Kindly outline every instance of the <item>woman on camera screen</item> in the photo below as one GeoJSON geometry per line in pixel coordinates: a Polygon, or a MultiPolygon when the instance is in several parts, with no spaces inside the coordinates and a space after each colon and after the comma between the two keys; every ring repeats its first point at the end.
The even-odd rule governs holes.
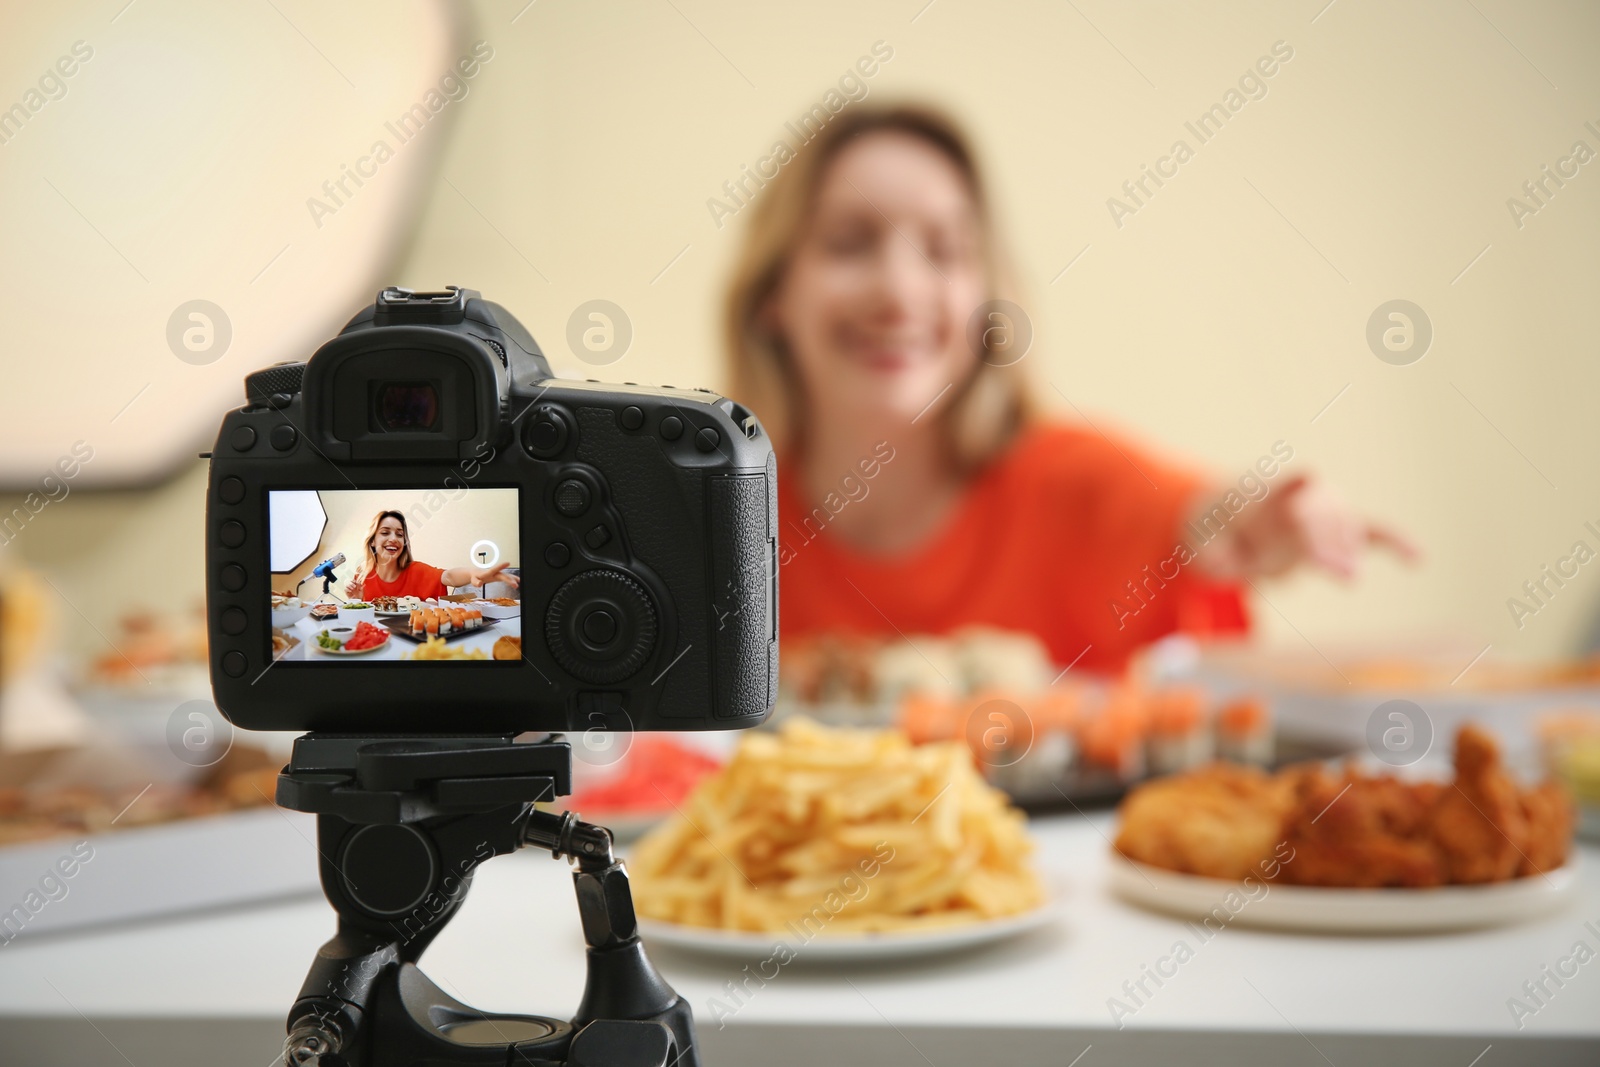
{"type": "Polygon", "coordinates": [[[444,597],[452,586],[481,585],[496,579],[515,587],[520,584],[517,576],[502,573],[509,564],[504,562],[485,568],[460,566],[444,569],[413,559],[405,516],[399,511],[383,510],[374,517],[365,540],[363,563],[346,587],[346,595],[368,601],[379,596],[413,596],[425,599],[444,597]]]}
{"type": "Polygon", "coordinates": [[[1248,629],[1242,583],[1309,565],[1346,577],[1354,575],[1366,544],[1383,544],[1409,557],[1414,550],[1396,535],[1370,524],[1294,463],[1292,445],[1275,442],[1239,478],[1211,479],[1100,432],[1092,423],[1049,420],[1038,411],[1029,361],[1016,354],[1019,308],[1001,303],[1009,282],[978,166],[966,138],[949,119],[925,109],[851,105],[754,192],[750,224],[728,293],[725,324],[733,396],[753,406],[779,448],[781,631],[786,641],[833,630],[892,637],[899,633],[945,633],[971,623],[1030,632],[1042,639],[1055,661],[1114,671],[1141,645],[1178,630],[1217,635],[1248,629]]]}

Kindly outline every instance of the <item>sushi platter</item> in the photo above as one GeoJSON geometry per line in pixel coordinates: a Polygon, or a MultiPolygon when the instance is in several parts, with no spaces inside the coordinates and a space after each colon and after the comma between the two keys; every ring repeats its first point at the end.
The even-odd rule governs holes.
{"type": "Polygon", "coordinates": [[[418,642],[424,641],[431,636],[441,638],[446,641],[458,640],[495,627],[498,620],[479,617],[467,619],[460,625],[448,618],[429,617],[424,611],[410,613],[385,620],[384,624],[394,635],[418,642]]]}

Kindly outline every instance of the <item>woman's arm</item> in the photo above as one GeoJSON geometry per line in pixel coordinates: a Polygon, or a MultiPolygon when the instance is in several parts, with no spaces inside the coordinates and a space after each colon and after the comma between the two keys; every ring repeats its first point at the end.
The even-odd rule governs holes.
{"type": "Polygon", "coordinates": [[[490,581],[499,580],[517,589],[521,583],[517,575],[501,574],[510,563],[500,563],[488,568],[455,567],[445,570],[441,576],[441,581],[448,587],[471,585],[483,586],[490,581]]]}
{"type": "MultiPolygon", "coordinates": [[[[1398,532],[1365,519],[1325,485],[1302,474],[1255,502],[1248,503],[1217,537],[1198,553],[1197,566],[1210,577],[1227,580],[1273,577],[1308,564],[1349,580],[1357,574],[1363,550],[1369,546],[1385,547],[1410,563],[1421,555],[1416,547],[1398,532]]],[[[1214,506],[1209,496],[1196,511],[1202,513],[1214,506]]]]}

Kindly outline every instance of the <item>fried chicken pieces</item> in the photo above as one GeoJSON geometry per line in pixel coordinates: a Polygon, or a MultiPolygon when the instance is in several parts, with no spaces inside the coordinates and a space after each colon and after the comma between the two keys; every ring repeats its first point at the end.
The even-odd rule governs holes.
{"type": "Polygon", "coordinates": [[[1226,879],[1241,879],[1280,849],[1284,881],[1299,885],[1338,887],[1416,887],[1494,882],[1555,869],[1565,863],[1576,814],[1564,787],[1552,781],[1524,790],[1507,773],[1493,737],[1468,725],[1456,737],[1454,782],[1404,782],[1393,777],[1362,774],[1350,766],[1335,772],[1316,764],[1291,767],[1272,775],[1221,763],[1142,786],[1124,799],[1116,848],[1129,859],[1173,870],[1226,879]]]}
{"type": "Polygon", "coordinates": [[[1505,880],[1518,874],[1530,833],[1521,792],[1500,764],[1499,751],[1492,738],[1469,726],[1458,734],[1455,754],[1456,778],[1453,787],[1444,791],[1431,812],[1431,830],[1450,882],[1483,883],[1505,880]]]}
{"type": "Polygon", "coordinates": [[[1115,848],[1130,858],[1159,867],[1228,880],[1243,880],[1283,839],[1282,828],[1294,805],[1293,782],[1281,775],[1270,775],[1256,768],[1219,762],[1189,773],[1157,779],[1132,791],[1120,806],[1121,826],[1115,848]]]}
{"type": "Polygon", "coordinates": [[[1284,839],[1293,851],[1293,860],[1285,865],[1284,879],[1292,884],[1355,887],[1420,887],[1444,883],[1445,872],[1429,829],[1430,814],[1442,791],[1437,783],[1408,784],[1391,777],[1367,777],[1347,768],[1342,773],[1330,773],[1318,765],[1287,771],[1294,779],[1297,802],[1283,828],[1284,839]]]}

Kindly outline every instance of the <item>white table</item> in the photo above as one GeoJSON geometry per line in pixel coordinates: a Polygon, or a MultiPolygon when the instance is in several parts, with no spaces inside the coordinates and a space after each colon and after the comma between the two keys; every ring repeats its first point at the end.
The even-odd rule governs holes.
{"type": "MultiPolygon", "coordinates": [[[[1485,1067],[1600,1062],[1600,960],[1589,963],[1518,1031],[1505,1002],[1582,938],[1599,947],[1582,923],[1600,924],[1600,848],[1583,846],[1581,890],[1571,908],[1520,925],[1444,935],[1392,938],[1301,936],[1230,927],[1208,943],[1118,1032],[1106,1002],[1185,932],[1180,922],[1121,903],[1103,889],[1109,814],[1036,819],[1040,866],[1063,887],[1058,921],[1044,933],[947,958],[856,967],[790,964],[718,1030],[707,1003],[741,972],[730,962],[656,949],[654,959],[697,1011],[703,1054],[711,1064],[871,1063],[947,1067],[965,1063],[1068,1064],[1436,1064],[1485,1067]]],[[[317,947],[333,930],[332,914],[320,897],[148,925],[24,941],[0,947],[0,1061],[36,1067],[178,1063],[267,1067],[281,1042],[283,1019],[317,947]]],[[[449,992],[483,1009],[570,1015],[582,989],[583,955],[567,866],[527,852],[482,867],[463,910],[424,958],[425,969],[449,992]]]]}
{"type": "MultiPolygon", "coordinates": [[[[410,656],[420,647],[420,643],[394,633],[384,646],[358,655],[327,654],[316,643],[316,636],[323,629],[338,626],[354,626],[355,622],[344,612],[333,620],[314,620],[309,617],[303,618],[286,631],[299,639],[300,643],[279,657],[284,661],[310,660],[319,663],[334,664],[342,662],[369,662],[381,660],[399,660],[410,656]]],[[[502,636],[521,637],[521,616],[496,620],[484,619],[485,626],[462,637],[448,639],[451,650],[481,651],[486,658],[491,657],[494,644],[502,636]]],[[[389,622],[381,615],[370,620],[377,626],[389,622]]]]}

